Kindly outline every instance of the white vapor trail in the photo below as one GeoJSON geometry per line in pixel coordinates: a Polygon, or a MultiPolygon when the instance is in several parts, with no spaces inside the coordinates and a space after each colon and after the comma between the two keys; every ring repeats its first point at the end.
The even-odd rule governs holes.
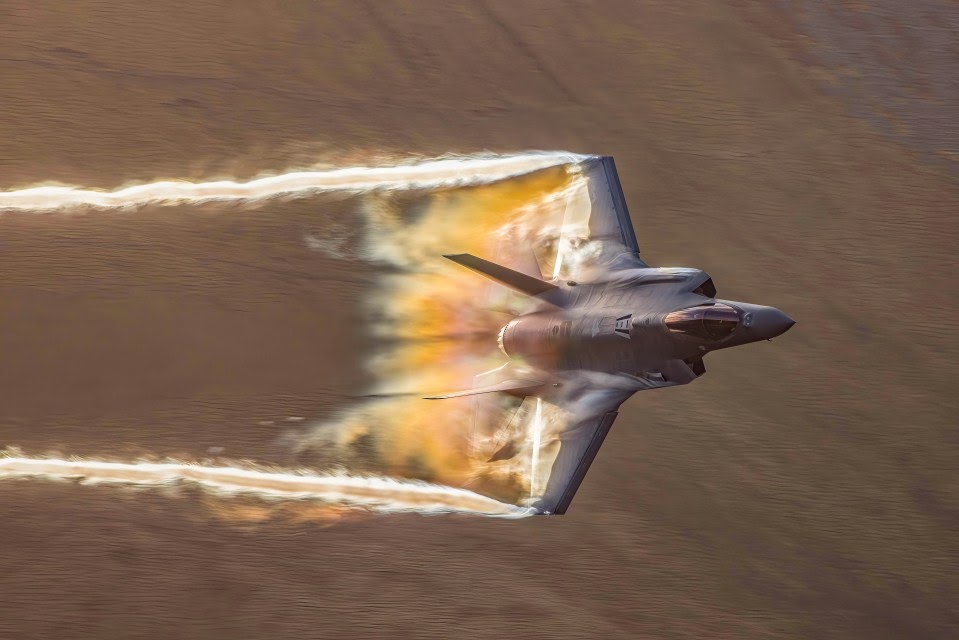
{"type": "Polygon", "coordinates": [[[19,477],[40,477],[52,479],[81,479],[89,483],[108,483],[141,486],[161,486],[183,481],[192,482],[215,492],[251,494],[265,498],[294,500],[315,499],[385,512],[413,511],[418,512],[461,512],[503,517],[521,517],[532,514],[530,510],[497,501],[467,490],[423,482],[382,477],[301,474],[287,471],[267,471],[227,466],[210,466],[181,462],[108,462],[95,460],[17,457],[0,457],[0,479],[19,477]]]}
{"type": "Polygon", "coordinates": [[[125,208],[153,204],[194,203],[208,201],[250,201],[279,196],[307,195],[318,192],[341,191],[361,192],[380,190],[430,189],[490,183],[542,169],[581,161],[585,156],[560,152],[528,152],[514,155],[479,155],[433,159],[416,163],[374,167],[347,167],[325,170],[297,171],[241,182],[226,180],[196,183],[184,181],[161,181],[106,191],[67,186],[40,186],[0,192],[0,211],[47,211],[74,207],[125,208]]]}

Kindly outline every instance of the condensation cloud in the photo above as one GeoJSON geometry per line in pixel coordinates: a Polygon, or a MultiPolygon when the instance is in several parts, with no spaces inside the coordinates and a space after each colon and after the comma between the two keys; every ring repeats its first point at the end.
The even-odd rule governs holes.
{"type": "MultiPolygon", "coordinates": [[[[529,304],[527,300],[444,261],[442,254],[468,252],[545,278],[576,277],[579,265],[588,258],[589,197],[578,164],[584,157],[566,153],[527,153],[508,156],[488,155],[439,159],[386,167],[349,167],[287,173],[246,182],[224,181],[194,183],[165,181],[108,191],[47,185],[0,193],[0,212],[54,211],[82,207],[129,209],[148,204],[253,201],[276,197],[315,197],[323,192],[340,191],[363,194],[356,222],[363,230],[361,258],[389,266],[375,281],[364,302],[370,346],[367,358],[374,382],[370,397],[346,409],[334,419],[305,430],[293,444],[310,471],[270,470],[243,465],[209,466],[184,461],[156,462],[33,457],[9,454],[0,459],[0,477],[82,478],[86,481],[147,487],[187,481],[219,494],[239,492],[270,499],[319,501],[378,511],[453,511],[512,516],[529,514],[525,507],[544,486],[558,447],[556,438],[568,418],[561,409],[530,397],[523,402],[497,394],[436,402],[420,399],[424,394],[468,388],[507,361],[495,344],[499,328],[529,304]]],[[[308,248],[344,258],[340,240],[313,235],[303,239],[308,248]]]]}
{"type": "Polygon", "coordinates": [[[112,191],[102,191],[73,186],[43,185],[0,192],[0,211],[44,211],[82,207],[107,208],[128,208],[154,204],[185,204],[215,201],[252,201],[275,197],[303,197],[326,192],[354,192],[449,188],[493,182],[540,169],[575,162],[581,157],[574,154],[547,152],[536,152],[514,155],[488,155],[442,158],[399,164],[394,166],[350,167],[295,171],[262,177],[246,182],[227,180],[196,182],[167,180],[123,187],[112,191]]]}

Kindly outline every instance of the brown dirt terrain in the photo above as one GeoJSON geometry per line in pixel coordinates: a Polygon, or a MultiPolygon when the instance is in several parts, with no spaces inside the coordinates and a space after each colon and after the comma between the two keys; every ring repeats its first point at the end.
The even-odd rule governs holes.
{"type": "MultiPolygon", "coordinates": [[[[179,496],[34,481],[0,482],[0,638],[622,637],[943,638],[959,635],[959,452],[955,283],[957,91],[956,4],[929,0],[921,3],[849,2],[826,11],[816,3],[670,2],[658,3],[408,2],[3,3],[0,12],[0,189],[51,181],[108,188],[130,181],[248,175],[324,160],[346,162],[391,154],[559,149],[616,156],[645,260],[656,265],[690,265],[709,270],[724,297],[774,304],[799,321],[777,342],[710,356],[707,376],[687,387],[635,397],[627,404],[568,516],[507,522],[468,517],[379,516],[306,523],[282,517],[254,524],[215,513],[231,506],[193,491],[179,496]]],[[[304,248],[303,235],[349,224],[354,203],[330,199],[244,207],[152,207],[127,213],[0,214],[0,444],[73,454],[159,453],[197,457],[218,446],[230,456],[283,463],[288,454],[278,441],[285,416],[324,417],[364,387],[361,297],[372,271],[304,248]]]]}

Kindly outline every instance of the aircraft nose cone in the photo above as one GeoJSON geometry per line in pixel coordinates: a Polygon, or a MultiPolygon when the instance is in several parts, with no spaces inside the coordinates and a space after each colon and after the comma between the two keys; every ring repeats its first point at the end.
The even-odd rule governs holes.
{"type": "Polygon", "coordinates": [[[763,339],[770,339],[783,334],[795,324],[795,321],[786,314],[778,309],[773,307],[765,307],[754,312],[753,327],[757,334],[763,339]]]}

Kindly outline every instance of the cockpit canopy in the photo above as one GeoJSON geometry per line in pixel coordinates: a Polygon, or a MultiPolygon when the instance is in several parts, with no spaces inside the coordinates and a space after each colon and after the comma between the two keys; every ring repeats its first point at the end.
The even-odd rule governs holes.
{"type": "Polygon", "coordinates": [[[718,303],[710,305],[701,305],[672,312],[666,316],[665,322],[671,332],[693,336],[704,340],[717,341],[727,337],[737,328],[739,321],[739,316],[736,310],[727,305],[718,303]]]}

